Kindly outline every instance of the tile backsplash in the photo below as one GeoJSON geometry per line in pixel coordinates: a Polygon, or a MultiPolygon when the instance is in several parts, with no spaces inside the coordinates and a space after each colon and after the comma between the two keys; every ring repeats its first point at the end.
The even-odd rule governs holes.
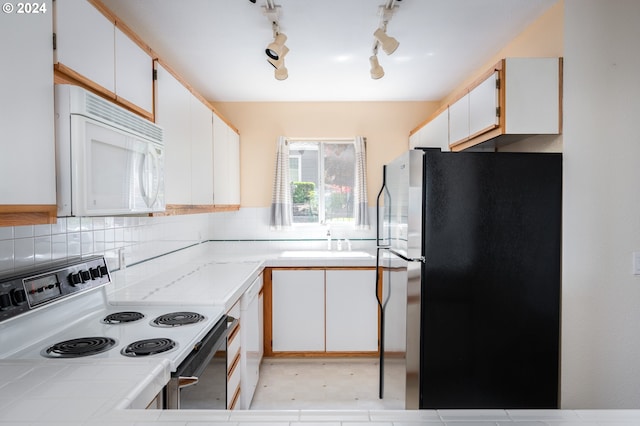
{"type": "MultiPolygon", "coordinates": [[[[158,217],[76,217],[58,218],[57,224],[10,227],[0,227],[0,273],[31,266],[41,263],[79,256],[104,255],[111,270],[120,269],[122,257],[127,266],[207,240],[228,241],[257,241],[272,242],[272,248],[276,249],[291,242],[309,245],[309,248],[326,247],[326,227],[316,225],[299,226],[281,231],[271,230],[269,226],[269,208],[243,208],[238,211],[207,214],[158,217]]],[[[375,236],[375,208],[370,208],[371,230],[354,230],[350,226],[331,225],[332,240],[350,238],[354,248],[373,248],[375,236]]]]}
{"type": "Polygon", "coordinates": [[[184,216],[150,217],[79,217],[58,218],[57,224],[10,227],[0,227],[0,273],[31,266],[41,263],[73,257],[102,254],[106,257],[111,269],[119,269],[121,256],[128,265],[209,239],[209,215],[190,215],[184,216]]]}

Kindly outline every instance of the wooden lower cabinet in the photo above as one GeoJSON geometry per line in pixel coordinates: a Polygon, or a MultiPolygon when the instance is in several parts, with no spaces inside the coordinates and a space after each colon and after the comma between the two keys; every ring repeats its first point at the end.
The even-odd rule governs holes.
{"type": "Polygon", "coordinates": [[[265,349],[265,356],[330,356],[373,355],[378,353],[379,333],[378,305],[375,297],[376,285],[375,268],[266,268],[264,290],[265,298],[265,349]]]}

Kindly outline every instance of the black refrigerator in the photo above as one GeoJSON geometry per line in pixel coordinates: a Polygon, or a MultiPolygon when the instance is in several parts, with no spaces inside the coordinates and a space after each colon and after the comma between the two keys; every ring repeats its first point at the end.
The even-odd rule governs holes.
{"type": "Polygon", "coordinates": [[[518,408],[523,409],[555,408],[559,406],[560,304],[561,285],[562,155],[557,153],[535,153],[443,152],[438,149],[416,149],[385,165],[383,183],[378,196],[377,239],[378,287],[376,291],[381,311],[380,370],[380,398],[404,399],[404,408],[442,409],[518,408]],[[398,382],[398,365],[402,366],[403,381],[398,382]]]}

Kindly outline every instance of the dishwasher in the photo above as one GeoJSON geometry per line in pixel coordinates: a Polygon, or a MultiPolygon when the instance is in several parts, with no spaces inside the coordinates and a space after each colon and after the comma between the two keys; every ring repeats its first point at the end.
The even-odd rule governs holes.
{"type": "Polygon", "coordinates": [[[241,361],[242,365],[241,386],[242,391],[241,394],[242,402],[241,406],[245,409],[249,409],[258,382],[259,374],[259,368],[263,354],[263,320],[262,316],[263,310],[263,300],[262,296],[263,278],[261,273],[253,282],[240,299],[241,316],[242,320],[241,335],[241,361]]]}

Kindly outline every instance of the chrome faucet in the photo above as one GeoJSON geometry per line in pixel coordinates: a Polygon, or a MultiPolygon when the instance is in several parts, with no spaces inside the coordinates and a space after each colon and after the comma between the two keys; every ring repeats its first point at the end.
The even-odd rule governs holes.
{"type": "Polygon", "coordinates": [[[332,242],[331,231],[329,226],[327,226],[327,231],[326,235],[327,239],[327,250],[331,250],[332,248],[332,242]]]}

